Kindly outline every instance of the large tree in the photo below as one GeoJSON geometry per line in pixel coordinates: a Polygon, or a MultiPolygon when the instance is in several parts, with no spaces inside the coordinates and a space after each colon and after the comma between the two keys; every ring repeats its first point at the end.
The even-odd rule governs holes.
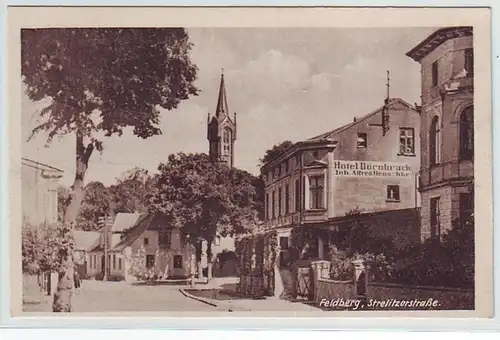
{"type": "Polygon", "coordinates": [[[124,173],[122,177],[118,179],[115,185],[110,186],[109,190],[112,197],[114,208],[114,212],[117,213],[121,212],[130,213],[138,212],[143,213],[147,212],[148,208],[147,201],[147,194],[151,191],[155,184],[154,179],[148,172],[148,171],[139,167],[136,167],[124,173]]]}
{"type": "MultiPolygon", "coordinates": [[[[93,150],[103,151],[103,141],[99,136],[121,135],[125,128],[131,127],[136,137],[145,138],[160,134],[160,108],[168,110],[176,108],[181,101],[197,94],[198,90],[193,84],[196,78],[197,68],[191,63],[189,55],[191,45],[186,31],[180,28],[50,28],[46,29],[25,29],[21,30],[22,50],[22,78],[26,86],[26,93],[33,102],[48,98],[50,103],[40,111],[41,122],[33,131],[33,135],[39,132],[46,132],[48,144],[55,136],[72,135],[75,141],[75,154],[76,170],[71,195],[71,200],[64,214],[64,223],[74,226],[84,194],[84,179],[93,150]]],[[[66,254],[59,275],[58,287],[54,297],[53,312],[70,312],[73,268],[72,255],[66,254]]]]}
{"type": "Polygon", "coordinates": [[[275,145],[270,149],[266,151],[264,155],[260,160],[261,165],[265,164],[271,160],[276,157],[284,151],[288,149],[294,145],[293,141],[287,140],[275,145]]]}
{"type": "Polygon", "coordinates": [[[114,208],[110,191],[103,183],[95,181],[87,184],[84,190],[84,196],[76,221],[76,228],[86,231],[95,231],[100,229],[98,218],[102,216],[109,216],[114,212],[114,208]]]}
{"type": "Polygon", "coordinates": [[[209,280],[212,266],[212,242],[217,234],[224,236],[244,233],[253,228],[257,225],[259,204],[257,190],[255,186],[256,178],[249,173],[235,168],[230,168],[223,164],[212,162],[206,154],[186,154],[180,153],[169,157],[168,162],[159,166],[159,173],[156,177],[157,185],[150,197],[150,208],[154,211],[163,213],[170,223],[183,231],[193,243],[197,250],[198,267],[200,270],[201,252],[201,240],[205,240],[207,244],[207,256],[209,263],[209,280]]]}

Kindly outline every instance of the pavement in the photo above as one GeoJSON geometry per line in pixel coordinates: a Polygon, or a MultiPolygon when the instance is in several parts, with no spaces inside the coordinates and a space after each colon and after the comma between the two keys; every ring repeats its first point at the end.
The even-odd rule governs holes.
{"type": "MultiPolygon", "coordinates": [[[[224,284],[237,282],[237,278],[219,278],[208,283],[198,282],[193,286],[174,284],[136,285],[123,282],[108,282],[87,280],[83,281],[80,292],[74,292],[72,300],[73,312],[79,313],[90,312],[131,312],[142,311],[146,312],[177,311],[201,312],[220,311],[303,311],[320,311],[317,308],[303,304],[272,298],[260,300],[245,299],[221,300],[208,299],[194,296],[185,290],[192,289],[207,289],[216,288],[224,284]]],[[[40,303],[28,303],[23,305],[23,311],[28,312],[51,312],[53,296],[44,296],[40,303]]]]}

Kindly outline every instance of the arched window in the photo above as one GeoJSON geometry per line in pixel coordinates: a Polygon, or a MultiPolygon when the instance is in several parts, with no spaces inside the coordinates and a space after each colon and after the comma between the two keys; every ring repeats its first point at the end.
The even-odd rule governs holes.
{"type": "Polygon", "coordinates": [[[460,115],[460,160],[473,160],[474,156],[474,129],[473,106],[469,106],[462,111],[460,115]]]}
{"type": "Polygon", "coordinates": [[[432,120],[429,137],[430,137],[429,149],[430,161],[430,166],[435,165],[440,163],[441,140],[441,134],[439,118],[437,115],[432,120]]]}
{"type": "Polygon", "coordinates": [[[225,128],[223,134],[223,153],[226,155],[230,155],[231,153],[231,131],[229,128],[225,128]]]}

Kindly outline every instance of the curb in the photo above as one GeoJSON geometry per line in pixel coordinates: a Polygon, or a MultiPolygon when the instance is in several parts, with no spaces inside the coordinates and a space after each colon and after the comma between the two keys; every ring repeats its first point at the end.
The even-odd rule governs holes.
{"type": "Polygon", "coordinates": [[[214,307],[218,307],[218,305],[214,303],[209,299],[196,296],[189,293],[183,288],[182,288],[178,290],[180,291],[182,295],[191,299],[204,303],[214,307]]]}
{"type": "Polygon", "coordinates": [[[193,295],[189,293],[183,288],[179,289],[179,291],[186,297],[206,304],[216,308],[219,307],[226,307],[228,308],[228,312],[239,311],[251,311],[251,309],[239,307],[235,307],[228,303],[221,301],[217,302],[219,303],[211,302],[213,301],[212,299],[204,298],[193,295]]]}

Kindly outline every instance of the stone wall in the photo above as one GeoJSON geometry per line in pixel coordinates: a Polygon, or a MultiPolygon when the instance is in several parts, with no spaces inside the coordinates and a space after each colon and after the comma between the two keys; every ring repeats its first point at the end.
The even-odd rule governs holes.
{"type": "Polygon", "coordinates": [[[473,290],[443,287],[418,286],[373,282],[369,281],[369,267],[361,260],[355,260],[353,264],[353,281],[336,281],[325,278],[329,269],[328,261],[316,261],[312,262],[314,301],[320,307],[327,300],[329,304],[336,300],[348,301],[354,299],[364,301],[364,309],[389,310],[422,310],[426,309],[439,310],[475,310],[475,294],[473,290]],[[413,302],[413,306],[407,306],[413,302]]]}
{"type": "Polygon", "coordinates": [[[367,298],[382,301],[392,299],[403,301],[410,301],[415,299],[422,301],[431,299],[437,303],[438,310],[474,310],[475,304],[475,295],[473,290],[441,287],[415,286],[384,283],[374,283],[368,284],[367,298]]]}

